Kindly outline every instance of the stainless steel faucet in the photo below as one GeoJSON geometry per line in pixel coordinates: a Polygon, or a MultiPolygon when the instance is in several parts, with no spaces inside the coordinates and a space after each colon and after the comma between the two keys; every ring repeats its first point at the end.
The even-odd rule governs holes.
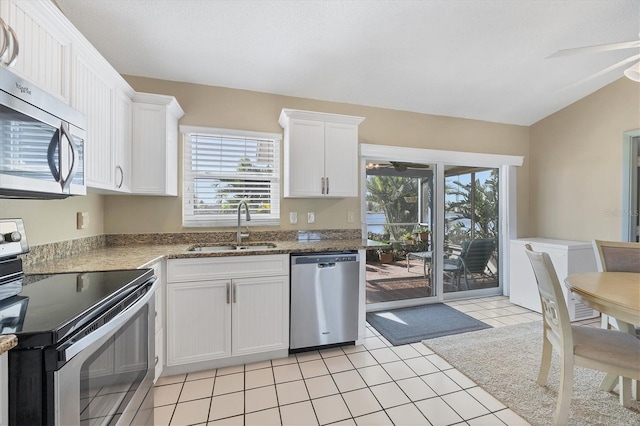
{"type": "Polygon", "coordinates": [[[242,237],[250,237],[248,232],[245,234],[241,233],[241,208],[244,204],[246,214],[245,221],[250,221],[251,219],[248,205],[246,201],[247,200],[243,200],[238,203],[237,212],[237,243],[238,245],[242,244],[242,237]]]}

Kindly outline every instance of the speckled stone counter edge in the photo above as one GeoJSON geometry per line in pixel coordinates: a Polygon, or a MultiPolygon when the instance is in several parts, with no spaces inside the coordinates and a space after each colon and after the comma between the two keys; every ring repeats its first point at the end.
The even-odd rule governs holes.
{"type": "MultiPolygon", "coordinates": [[[[211,244],[236,241],[236,232],[228,231],[220,232],[163,233],[133,234],[106,234],[35,246],[31,246],[28,254],[21,256],[25,267],[40,263],[78,255],[107,247],[115,247],[133,245],[146,245],[199,244],[211,244]]],[[[325,240],[345,240],[361,238],[361,231],[357,229],[343,229],[339,230],[293,231],[252,231],[247,242],[256,241],[295,241],[320,239],[325,240]]]]}
{"type": "Polygon", "coordinates": [[[18,341],[16,336],[12,334],[8,335],[6,335],[0,336],[0,356],[14,347],[16,346],[18,341]]]}

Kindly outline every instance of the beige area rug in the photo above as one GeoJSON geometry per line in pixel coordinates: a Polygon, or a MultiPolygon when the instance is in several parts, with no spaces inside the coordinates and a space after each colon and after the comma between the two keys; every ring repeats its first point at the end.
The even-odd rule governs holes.
{"type": "MultiPolygon", "coordinates": [[[[545,387],[537,385],[536,380],[539,368],[542,344],[542,321],[490,329],[426,340],[424,344],[445,359],[452,365],[533,425],[550,425],[557,400],[557,391],[559,383],[559,368],[558,355],[554,354],[548,381],[545,387]]],[[[611,426],[640,424],[640,404],[633,400],[631,409],[624,408],[619,403],[617,386],[613,393],[599,391],[599,384],[605,373],[574,366],[574,392],[570,407],[570,416],[569,425],[602,425],[611,426]]]]}

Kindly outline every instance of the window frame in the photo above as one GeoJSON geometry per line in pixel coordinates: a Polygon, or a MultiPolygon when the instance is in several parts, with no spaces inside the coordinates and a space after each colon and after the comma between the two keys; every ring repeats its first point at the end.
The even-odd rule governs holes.
{"type": "Polygon", "coordinates": [[[187,149],[190,149],[192,135],[198,134],[216,137],[256,139],[271,140],[274,144],[274,175],[270,179],[271,213],[264,218],[252,211],[251,221],[243,221],[243,226],[280,226],[281,155],[282,135],[278,133],[272,133],[220,128],[180,125],[183,140],[182,155],[183,161],[182,180],[182,226],[186,228],[217,227],[228,227],[237,225],[237,215],[203,215],[201,219],[192,214],[193,204],[189,203],[189,197],[184,196],[191,191],[187,188],[194,183],[192,168],[188,163],[187,149]]]}

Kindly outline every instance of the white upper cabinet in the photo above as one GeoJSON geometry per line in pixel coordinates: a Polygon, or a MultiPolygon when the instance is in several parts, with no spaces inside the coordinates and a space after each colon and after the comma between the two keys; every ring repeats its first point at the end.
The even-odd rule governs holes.
{"type": "Polygon", "coordinates": [[[310,198],[321,197],[358,197],[358,126],[365,118],[359,117],[287,109],[283,109],[278,123],[284,128],[284,197],[310,198]]]}
{"type": "Polygon", "coordinates": [[[161,195],[176,196],[178,184],[178,120],[183,116],[184,112],[174,97],[142,93],[138,93],[134,96],[133,109],[132,169],[132,193],[146,195],[161,195]]]}
{"type": "Polygon", "coordinates": [[[132,115],[133,111],[132,107],[133,103],[129,95],[120,90],[116,90],[115,94],[114,117],[113,125],[114,131],[114,141],[113,146],[115,162],[114,165],[114,184],[116,189],[122,192],[131,192],[131,181],[132,177],[131,168],[132,144],[132,115]]]}
{"type": "Polygon", "coordinates": [[[87,122],[87,135],[85,147],[86,184],[90,187],[104,189],[114,189],[114,166],[115,160],[112,143],[113,131],[112,127],[113,111],[114,88],[107,79],[102,76],[88,59],[80,55],[74,55],[74,63],[72,89],[72,107],[85,114],[87,122]]]}
{"type": "MultiPolygon", "coordinates": [[[[31,81],[48,92],[67,102],[69,101],[69,71],[71,44],[69,34],[59,24],[61,14],[51,2],[42,2],[11,0],[0,0],[0,17],[15,33],[17,41],[18,53],[12,68],[14,72],[27,80],[31,81]]],[[[15,53],[15,45],[10,48],[15,53]]]]}

